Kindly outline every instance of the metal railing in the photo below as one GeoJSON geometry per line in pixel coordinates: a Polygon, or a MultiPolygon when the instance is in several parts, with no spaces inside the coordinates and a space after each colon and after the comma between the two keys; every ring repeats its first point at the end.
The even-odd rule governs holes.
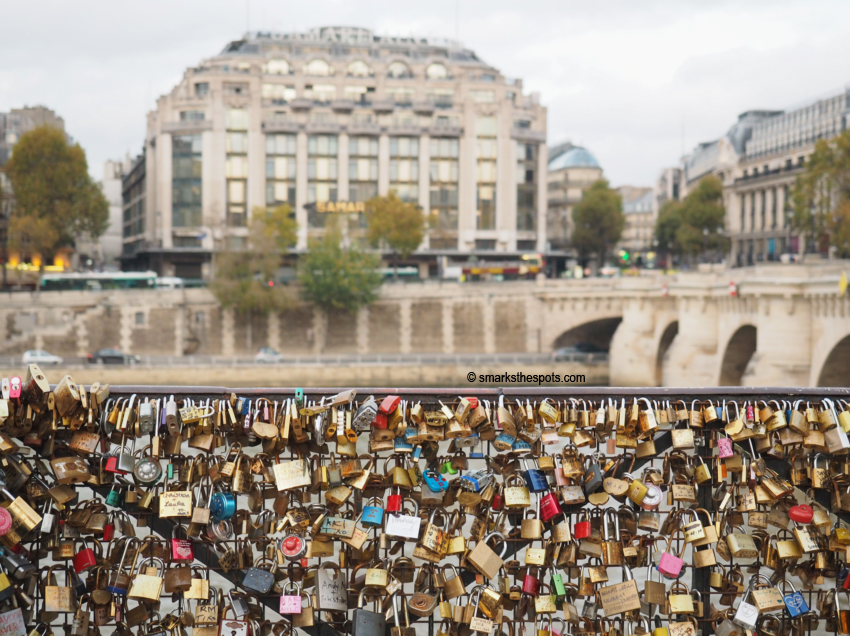
{"type": "MultiPolygon", "coordinates": [[[[556,358],[550,353],[451,354],[436,354],[358,354],[283,356],[273,359],[259,360],[252,356],[224,356],[202,355],[167,356],[140,356],[140,360],[123,365],[104,363],[90,363],[86,357],[64,357],[62,367],[90,366],[187,367],[211,366],[216,367],[290,366],[363,366],[408,365],[416,366],[435,365],[443,366],[502,365],[577,364],[608,365],[608,353],[579,353],[561,354],[556,358]]],[[[24,367],[20,356],[0,356],[0,368],[24,367]]],[[[42,365],[46,371],[50,369],[50,365],[42,365]]]]}

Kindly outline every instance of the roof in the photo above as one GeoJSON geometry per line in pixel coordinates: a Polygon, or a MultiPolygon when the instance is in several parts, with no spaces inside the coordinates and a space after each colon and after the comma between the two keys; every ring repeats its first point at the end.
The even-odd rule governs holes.
{"type": "Polygon", "coordinates": [[[566,168],[578,168],[585,167],[602,169],[595,157],[589,151],[582,147],[577,146],[561,154],[556,156],[549,161],[548,168],[550,172],[566,168]]]}

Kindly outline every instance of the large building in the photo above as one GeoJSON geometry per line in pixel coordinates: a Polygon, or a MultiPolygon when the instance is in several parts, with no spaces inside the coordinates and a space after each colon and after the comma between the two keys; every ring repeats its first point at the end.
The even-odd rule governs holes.
{"type": "Polygon", "coordinates": [[[585,191],[594,182],[603,177],[603,171],[595,157],[585,148],[567,142],[550,148],[547,181],[548,190],[547,235],[552,251],[564,251],[575,256],[575,250],[571,242],[573,224],[572,215],[573,206],[582,198],[585,191]]]}
{"type": "Polygon", "coordinates": [[[523,95],[521,80],[510,80],[459,44],[441,39],[380,37],[362,28],[326,27],[303,33],[251,33],[185,73],[182,81],[149,112],[145,154],[145,202],[142,221],[131,226],[137,233],[124,235],[125,264],[193,278],[207,275],[211,254],[222,246],[243,244],[252,208],[289,203],[298,221],[298,249],[306,249],[309,238],[321,236],[330,217],[338,217],[350,239],[362,232],[364,201],[392,190],[432,215],[434,225],[420,250],[436,254],[453,253],[543,251],[546,239],[546,111],[535,94],[523,95]]]}
{"type": "Polygon", "coordinates": [[[806,251],[822,251],[825,245],[817,245],[817,237],[801,237],[789,226],[792,214],[791,195],[797,176],[802,172],[817,140],[835,137],[847,128],[850,109],[850,89],[839,94],[790,111],[758,111],[761,116],[753,126],[740,161],[736,167],[733,181],[726,189],[727,226],[731,239],[731,263],[740,266],[766,261],[780,260],[783,254],[800,254],[806,251]],[[807,250],[803,240],[810,242],[807,250]]]}
{"type": "Polygon", "coordinates": [[[622,199],[622,206],[625,219],[625,226],[620,240],[618,244],[618,249],[623,250],[629,255],[629,263],[645,263],[648,255],[653,251],[653,245],[655,222],[654,189],[649,187],[620,186],[616,189],[622,199]]]}

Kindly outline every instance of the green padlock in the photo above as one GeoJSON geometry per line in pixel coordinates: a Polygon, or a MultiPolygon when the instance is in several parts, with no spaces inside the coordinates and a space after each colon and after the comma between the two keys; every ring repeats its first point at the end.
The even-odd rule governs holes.
{"type": "Polygon", "coordinates": [[[557,573],[554,567],[550,567],[551,577],[551,586],[553,593],[556,597],[556,603],[561,604],[566,598],[566,589],[561,574],[557,573]]]}
{"type": "Polygon", "coordinates": [[[174,467],[173,463],[169,463],[167,467],[167,479],[171,480],[174,476],[174,467]]]}
{"type": "Polygon", "coordinates": [[[110,506],[116,507],[120,507],[123,499],[122,494],[120,490],[116,490],[116,486],[113,486],[107,496],[106,500],[106,504],[110,506]]]}
{"type": "Polygon", "coordinates": [[[458,471],[452,467],[450,460],[443,463],[441,469],[441,474],[453,474],[451,475],[457,474],[458,471]]]}

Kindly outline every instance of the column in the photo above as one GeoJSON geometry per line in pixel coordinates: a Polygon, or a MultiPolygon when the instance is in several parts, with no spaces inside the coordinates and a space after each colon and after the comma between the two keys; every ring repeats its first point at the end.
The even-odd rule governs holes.
{"type": "MultiPolygon", "coordinates": [[[[418,178],[419,184],[419,204],[426,217],[430,215],[430,135],[421,135],[419,142],[419,174],[418,178]]],[[[426,233],[425,239],[419,249],[428,249],[430,246],[429,240],[430,236],[426,233]]]]}
{"type": "Polygon", "coordinates": [[[667,386],[715,386],[718,380],[720,364],[717,339],[718,315],[717,301],[705,295],[678,298],[679,332],[668,350],[668,364],[663,368],[662,385],[667,386]]]}
{"type": "Polygon", "coordinates": [[[349,170],[349,137],[347,133],[341,133],[338,138],[338,201],[349,201],[349,183],[350,179],[349,170]]]}
{"type": "Polygon", "coordinates": [[[308,162],[307,143],[307,135],[303,132],[297,133],[296,150],[296,163],[297,167],[296,178],[296,207],[295,207],[297,226],[297,249],[306,249],[307,245],[308,231],[307,211],[303,207],[307,203],[308,187],[308,183],[307,166],[308,162]]]}
{"type": "Polygon", "coordinates": [[[160,213],[157,217],[157,230],[162,240],[162,247],[168,249],[173,246],[172,239],[172,140],[171,134],[160,134],[158,138],[157,150],[158,156],[158,166],[156,177],[158,184],[158,205],[155,211],[160,213]]]}
{"type": "Polygon", "coordinates": [[[389,192],[389,165],[390,161],[389,150],[389,137],[385,133],[379,136],[378,159],[378,194],[385,197],[389,192]]]}
{"type": "Polygon", "coordinates": [[[656,363],[657,349],[655,335],[655,322],[656,304],[644,298],[624,299],[623,319],[612,338],[609,357],[609,369],[611,386],[656,386],[656,363]]]}
{"type": "Polygon", "coordinates": [[[757,346],[749,364],[750,373],[744,375],[742,383],[748,386],[787,386],[804,387],[809,386],[810,378],[812,339],[812,306],[800,295],[794,296],[763,296],[758,299],[757,336],[757,346]]]}

